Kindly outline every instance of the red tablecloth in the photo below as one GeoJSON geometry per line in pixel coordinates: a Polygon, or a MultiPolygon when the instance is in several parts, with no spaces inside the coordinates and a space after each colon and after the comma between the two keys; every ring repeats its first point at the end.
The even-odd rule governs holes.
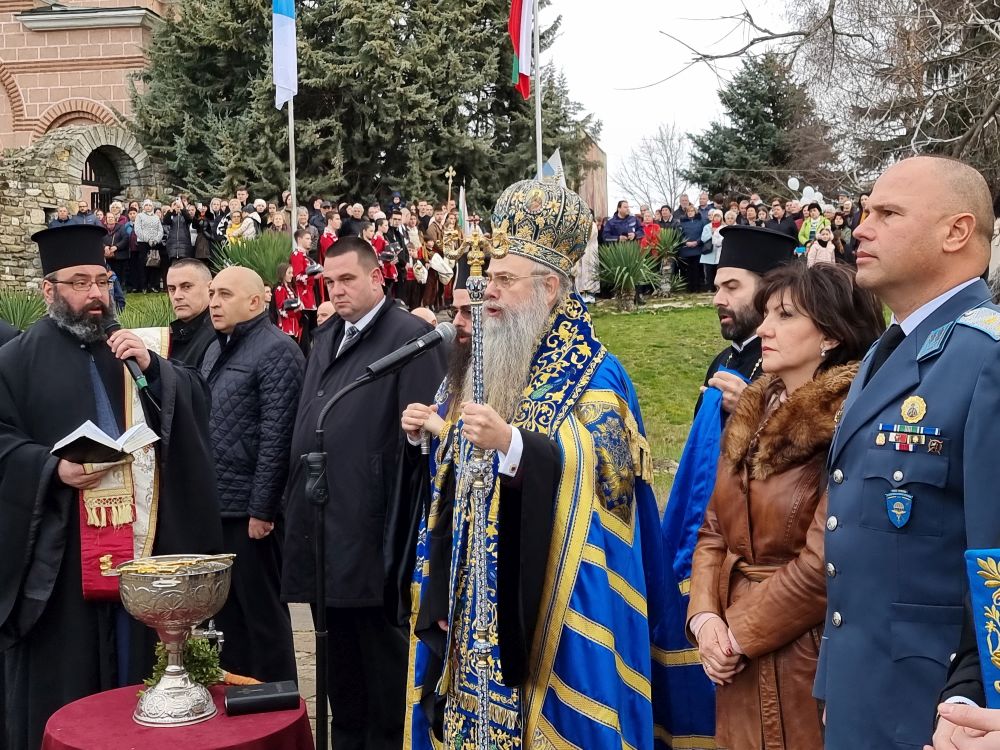
{"type": "Polygon", "coordinates": [[[139,686],[108,691],[79,700],[60,709],[47,721],[41,750],[314,750],[314,743],[304,703],[296,710],[269,712],[230,717],[224,713],[224,688],[218,685],[210,689],[219,713],[210,720],[190,726],[171,728],[150,728],[135,723],[132,719],[139,686]]]}

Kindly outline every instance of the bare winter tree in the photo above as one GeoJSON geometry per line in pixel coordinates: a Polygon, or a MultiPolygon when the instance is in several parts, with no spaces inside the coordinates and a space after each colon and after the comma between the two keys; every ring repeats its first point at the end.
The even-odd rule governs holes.
{"type": "Polygon", "coordinates": [[[688,164],[688,151],[687,138],[673,123],[660,125],[655,134],[644,137],[630,153],[613,177],[614,183],[622,194],[646,204],[655,210],[662,204],[676,206],[680,196],[690,185],[681,175],[688,164]]]}
{"type": "Polygon", "coordinates": [[[787,9],[788,29],[771,29],[758,22],[749,10],[729,19],[744,30],[745,44],[720,53],[701,52],[682,40],[670,37],[690,50],[694,60],[712,65],[725,59],[774,49],[789,57],[804,90],[833,129],[846,169],[855,168],[862,178],[875,176],[885,164],[914,153],[941,153],[968,161],[985,173],[996,194],[1000,193],[1000,3],[992,0],[788,0],[787,9]]]}

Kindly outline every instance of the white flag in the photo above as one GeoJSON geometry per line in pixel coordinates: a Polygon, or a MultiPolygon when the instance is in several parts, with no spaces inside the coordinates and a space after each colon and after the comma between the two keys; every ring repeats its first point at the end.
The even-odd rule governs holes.
{"type": "Polygon", "coordinates": [[[561,159],[560,150],[557,148],[547,162],[543,165],[542,172],[539,178],[544,177],[557,177],[561,187],[566,188],[567,186],[565,175],[561,159]]]}
{"type": "Polygon", "coordinates": [[[297,64],[296,31],[294,0],[273,0],[273,57],[272,61],[275,90],[275,107],[280,109],[297,94],[297,64]]]}

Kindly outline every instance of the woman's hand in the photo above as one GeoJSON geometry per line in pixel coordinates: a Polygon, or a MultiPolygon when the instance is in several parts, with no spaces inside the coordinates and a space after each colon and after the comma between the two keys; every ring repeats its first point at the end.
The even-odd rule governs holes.
{"type": "Polygon", "coordinates": [[[735,653],[729,638],[729,628],[721,617],[714,615],[701,626],[697,635],[699,654],[706,673],[712,682],[718,685],[728,684],[746,666],[739,654],[735,653]]]}

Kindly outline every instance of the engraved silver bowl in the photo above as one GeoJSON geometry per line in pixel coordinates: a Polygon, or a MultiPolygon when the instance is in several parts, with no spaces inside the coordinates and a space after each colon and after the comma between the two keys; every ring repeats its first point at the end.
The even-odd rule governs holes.
{"type": "Polygon", "coordinates": [[[191,680],[183,664],[184,645],[194,626],[217,614],[227,599],[231,581],[232,555],[167,555],[141,558],[119,565],[111,574],[118,575],[120,595],[124,606],[132,616],[155,630],[166,649],[167,663],[165,672],[157,684],[142,693],[133,716],[136,723],[154,727],[191,725],[211,718],[218,712],[207,688],[191,680]]]}

